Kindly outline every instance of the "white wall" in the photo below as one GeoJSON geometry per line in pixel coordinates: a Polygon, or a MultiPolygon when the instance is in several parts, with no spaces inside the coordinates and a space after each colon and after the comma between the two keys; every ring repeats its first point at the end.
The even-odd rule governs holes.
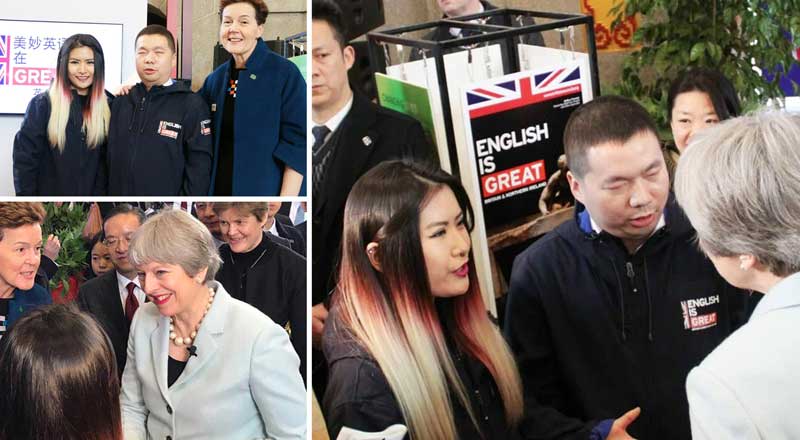
{"type": "MultiPolygon", "coordinates": [[[[3,19],[16,20],[30,20],[110,23],[123,24],[123,54],[122,77],[127,78],[135,74],[134,47],[134,37],[146,25],[147,9],[147,0],[82,0],[78,2],[59,0],[17,0],[15,1],[3,1],[3,6],[0,10],[3,19]]],[[[0,115],[0,196],[13,196],[12,151],[13,139],[22,121],[22,116],[0,115]]]]}

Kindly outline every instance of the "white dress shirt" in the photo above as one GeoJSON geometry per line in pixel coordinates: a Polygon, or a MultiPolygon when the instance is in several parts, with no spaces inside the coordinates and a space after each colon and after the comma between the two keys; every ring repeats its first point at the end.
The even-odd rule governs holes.
{"type": "Polygon", "coordinates": [[[136,277],[132,280],[127,278],[123,275],[116,271],[117,280],[118,284],[118,288],[122,305],[124,312],[128,294],[127,285],[132,281],[136,286],[134,290],[134,295],[138,301],[138,304],[141,306],[145,301],[146,295],[142,289],[138,277],[136,277]]]}
{"type": "MultiPolygon", "coordinates": [[[[350,98],[343,108],[339,110],[336,114],[322,124],[318,124],[314,123],[313,126],[318,126],[323,125],[327,127],[330,131],[326,136],[325,143],[329,139],[333,132],[335,132],[338,127],[349,112],[352,106],[353,102],[353,97],[352,94],[350,98]]],[[[312,132],[309,137],[313,138],[313,142],[316,142],[316,138],[314,136],[312,132]]]]}

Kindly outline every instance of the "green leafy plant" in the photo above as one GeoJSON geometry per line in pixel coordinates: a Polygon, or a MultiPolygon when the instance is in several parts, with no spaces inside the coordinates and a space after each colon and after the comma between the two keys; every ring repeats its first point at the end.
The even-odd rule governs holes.
{"type": "MultiPolygon", "coordinates": [[[[712,67],[718,69],[731,80],[740,96],[745,112],[765,104],[770,97],[780,99],[784,96],[778,82],[796,61],[791,54],[800,43],[800,0],[712,0],[708,1],[686,0],[626,0],[615,4],[610,14],[616,17],[615,25],[629,15],[640,14],[644,17],[633,38],[633,44],[641,44],[641,48],[629,54],[623,62],[621,82],[612,88],[614,93],[637,99],[654,117],[663,136],[670,137],[667,116],[667,95],[670,83],[688,66],[712,67]],[[761,72],[762,67],[770,70],[774,77],[768,81],[761,72]]],[[[794,89],[798,91],[798,83],[793,83],[794,89]]]]}
{"type": "Polygon", "coordinates": [[[50,281],[51,290],[57,288],[59,284],[63,286],[62,296],[66,296],[69,292],[70,287],[69,280],[70,276],[82,276],[83,271],[87,266],[87,254],[82,237],[82,232],[86,222],[86,214],[80,206],[67,203],[61,205],[54,203],[45,203],[45,209],[48,214],[42,227],[44,241],[51,234],[58,236],[61,243],[61,248],[56,261],[59,267],[56,273],[50,281]]]}

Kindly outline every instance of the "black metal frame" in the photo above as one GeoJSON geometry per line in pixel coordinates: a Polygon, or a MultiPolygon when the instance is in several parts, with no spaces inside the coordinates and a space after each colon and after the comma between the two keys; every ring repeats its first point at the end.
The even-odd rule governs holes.
{"type": "MultiPolygon", "coordinates": [[[[555,13],[514,9],[494,9],[476,14],[372,32],[367,34],[370,61],[374,72],[386,73],[386,60],[380,46],[385,43],[397,44],[430,51],[438,66],[437,75],[443,112],[446,116],[451,114],[449,95],[443,58],[446,50],[469,45],[475,45],[491,41],[502,40],[505,52],[503,67],[506,74],[520,71],[515,42],[516,38],[528,34],[578,25],[585,26],[592,82],[593,96],[599,96],[600,90],[593,17],[588,15],[555,13]],[[463,29],[472,29],[486,33],[442,41],[434,41],[408,38],[400,36],[405,33],[423,30],[431,30],[443,27],[450,28],[456,26],[463,29]],[[549,19],[555,20],[548,23],[512,27],[512,17],[519,16],[549,19]],[[494,16],[501,16],[504,26],[474,23],[469,21],[479,19],[485,19],[494,16]]],[[[456,149],[454,128],[451,117],[446,117],[444,122],[450,160],[450,167],[453,174],[459,175],[458,154],[456,149]]]]}

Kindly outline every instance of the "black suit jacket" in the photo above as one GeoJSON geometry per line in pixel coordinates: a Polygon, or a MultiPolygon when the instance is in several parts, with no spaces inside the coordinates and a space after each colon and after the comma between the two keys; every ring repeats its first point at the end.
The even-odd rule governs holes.
{"type": "Polygon", "coordinates": [[[291,220],[288,216],[281,214],[276,214],[275,219],[275,225],[277,232],[280,237],[288,239],[291,243],[291,249],[305,257],[306,255],[306,244],[304,235],[294,226],[291,220]]]}
{"type": "Polygon", "coordinates": [[[410,117],[374,104],[365,97],[355,93],[351,109],[330,138],[331,142],[337,142],[320,191],[313,193],[312,232],[313,236],[312,287],[312,304],[321,303],[335,284],[335,272],[338,260],[343,224],[343,216],[346,199],[352,187],[359,177],[381,162],[394,159],[434,160],[436,153],[427,140],[419,122],[410,117]]]}
{"type": "Polygon", "coordinates": [[[126,362],[129,325],[121,302],[117,279],[115,270],[111,270],[99,277],[86,281],[79,289],[77,302],[81,309],[92,314],[101,325],[110,339],[114,350],[118,368],[118,374],[121,378],[126,362]]]}

